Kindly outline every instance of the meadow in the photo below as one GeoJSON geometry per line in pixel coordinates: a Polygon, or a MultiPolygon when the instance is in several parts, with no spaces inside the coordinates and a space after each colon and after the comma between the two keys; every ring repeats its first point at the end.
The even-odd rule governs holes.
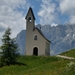
{"type": "Polygon", "coordinates": [[[14,65],[0,67],[0,75],[70,75],[72,72],[73,74],[72,75],[75,75],[75,71],[71,70],[72,69],[74,69],[74,67],[71,68],[68,66],[67,68],[67,65],[71,63],[74,64],[75,62],[75,60],[70,60],[61,58],[54,56],[21,56],[17,59],[17,63],[14,65]],[[69,67],[70,69],[70,72],[68,69],[69,67]]]}

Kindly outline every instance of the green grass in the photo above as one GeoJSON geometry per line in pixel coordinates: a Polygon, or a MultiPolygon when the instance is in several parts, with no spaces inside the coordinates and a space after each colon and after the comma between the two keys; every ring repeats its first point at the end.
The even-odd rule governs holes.
{"type": "Polygon", "coordinates": [[[63,75],[61,73],[63,72],[67,64],[68,63],[72,61],[75,62],[74,60],[68,60],[60,58],[54,57],[55,56],[48,57],[40,56],[36,57],[38,56],[21,56],[18,60],[19,63],[20,61],[20,64],[17,64],[8,66],[4,66],[0,68],[0,75],[63,75]]]}
{"type": "Polygon", "coordinates": [[[61,53],[60,55],[66,55],[64,56],[74,57],[75,59],[75,49],[71,49],[73,50],[70,50],[66,52],[61,53]]]}

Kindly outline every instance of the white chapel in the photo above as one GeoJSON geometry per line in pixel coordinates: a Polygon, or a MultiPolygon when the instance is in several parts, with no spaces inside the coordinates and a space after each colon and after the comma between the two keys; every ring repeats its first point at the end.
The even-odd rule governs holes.
{"type": "Polygon", "coordinates": [[[50,43],[51,43],[43,34],[41,30],[36,27],[35,26],[35,18],[32,8],[30,7],[27,14],[25,20],[26,18],[26,46],[25,55],[30,55],[43,56],[50,56],[50,43]]]}

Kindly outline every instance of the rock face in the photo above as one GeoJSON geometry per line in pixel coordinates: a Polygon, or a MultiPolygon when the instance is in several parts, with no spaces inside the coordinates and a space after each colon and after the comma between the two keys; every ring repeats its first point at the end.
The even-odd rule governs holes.
{"type": "MultiPolygon", "coordinates": [[[[51,46],[50,47],[51,53],[50,51],[51,55],[53,55],[58,54],[67,50],[75,48],[75,25],[71,25],[67,24],[69,25],[65,24],[67,25],[59,25],[55,26],[47,25],[41,26],[43,25],[37,25],[38,28],[41,29],[41,30],[46,37],[47,38],[51,41],[51,46]]],[[[27,31],[23,30],[17,35],[16,40],[17,44],[18,43],[20,49],[19,53],[20,51],[20,54],[24,54],[25,52],[25,40],[26,32],[27,31]]]]}
{"type": "Polygon", "coordinates": [[[26,36],[25,38],[26,34],[26,32],[27,31],[23,30],[17,35],[16,39],[17,45],[18,43],[19,53],[21,54],[25,54],[25,44],[26,38],[25,40],[26,36]]]}

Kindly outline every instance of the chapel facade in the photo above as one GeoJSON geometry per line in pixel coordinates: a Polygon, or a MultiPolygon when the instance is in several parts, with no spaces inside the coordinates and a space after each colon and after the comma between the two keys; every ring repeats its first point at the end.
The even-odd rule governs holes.
{"type": "Polygon", "coordinates": [[[26,46],[25,55],[30,55],[43,56],[47,56],[45,55],[50,56],[50,43],[51,43],[43,34],[41,30],[36,27],[35,26],[35,18],[32,8],[30,7],[27,14],[25,20],[26,18],[26,46]]]}

